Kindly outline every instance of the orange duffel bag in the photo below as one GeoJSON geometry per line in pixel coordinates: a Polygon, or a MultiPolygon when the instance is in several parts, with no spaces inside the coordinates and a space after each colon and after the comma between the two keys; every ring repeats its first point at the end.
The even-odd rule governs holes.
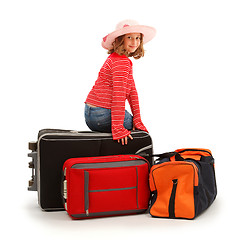
{"type": "Polygon", "coordinates": [[[151,216],[155,217],[180,218],[193,219],[210,206],[216,197],[217,192],[215,174],[214,159],[210,150],[193,148],[194,149],[179,149],[173,152],[156,155],[153,155],[160,158],[156,160],[150,171],[150,188],[152,193],[152,197],[150,211],[151,216]]]}

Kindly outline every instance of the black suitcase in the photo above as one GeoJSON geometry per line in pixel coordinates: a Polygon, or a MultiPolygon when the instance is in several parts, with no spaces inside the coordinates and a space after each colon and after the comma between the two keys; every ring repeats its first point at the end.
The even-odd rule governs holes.
{"type": "Polygon", "coordinates": [[[90,132],[92,131],[82,132],[68,130],[48,129],[39,130],[38,141],[29,143],[29,149],[33,151],[27,155],[33,159],[29,163],[29,167],[32,168],[32,178],[29,182],[28,191],[38,191],[38,202],[41,208],[46,211],[57,210],[64,210],[61,194],[61,186],[62,168],[65,161],[70,158],[100,156],[124,154],[137,154],[145,157],[152,166],[152,141],[150,136],[148,133],[141,131],[132,131],[133,140],[129,139],[128,144],[123,146],[116,141],[113,141],[111,133],[90,132]]]}

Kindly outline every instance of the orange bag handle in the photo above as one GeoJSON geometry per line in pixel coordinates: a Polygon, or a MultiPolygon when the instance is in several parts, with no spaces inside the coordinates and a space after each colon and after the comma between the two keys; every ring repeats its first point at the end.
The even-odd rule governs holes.
{"type": "Polygon", "coordinates": [[[201,148],[185,148],[181,149],[178,149],[174,151],[177,152],[181,154],[189,153],[190,154],[198,154],[202,156],[212,156],[212,154],[210,150],[209,149],[201,148]]]}
{"type": "Polygon", "coordinates": [[[181,148],[183,149],[178,149],[173,152],[168,152],[161,154],[157,154],[147,155],[152,157],[156,157],[160,158],[156,160],[156,162],[160,160],[160,161],[165,158],[169,158],[171,162],[172,161],[176,161],[176,156],[179,156],[184,159],[190,158],[198,161],[200,160],[202,156],[212,156],[212,154],[210,150],[209,149],[201,148],[181,148]]]}
{"type": "MultiPolygon", "coordinates": [[[[202,156],[212,156],[212,154],[210,150],[209,149],[199,148],[185,148],[181,149],[178,149],[174,151],[176,152],[184,159],[190,158],[198,161],[200,160],[202,156]]],[[[175,156],[171,157],[170,159],[171,161],[175,161],[176,160],[175,156]]]]}

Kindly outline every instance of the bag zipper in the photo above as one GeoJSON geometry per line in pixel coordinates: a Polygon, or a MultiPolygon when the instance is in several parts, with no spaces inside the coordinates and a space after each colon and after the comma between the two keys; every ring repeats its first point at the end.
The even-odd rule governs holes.
{"type": "MultiPolygon", "coordinates": [[[[70,168],[81,169],[94,169],[107,168],[111,168],[126,167],[137,166],[142,165],[147,163],[148,167],[149,168],[150,168],[150,164],[146,159],[132,156],[132,157],[130,156],[126,159],[124,159],[121,161],[116,158],[114,159],[118,161],[112,161],[104,162],[105,158],[98,158],[102,160],[103,161],[95,162],[85,162],[81,163],[75,162],[71,163],[70,168]]],[[[112,157],[110,157],[105,159],[111,159],[112,157]]]]}
{"type": "Polygon", "coordinates": [[[171,218],[175,218],[175,200],[176,192],[178,181],[178,179],[173,179],[172,181],[173,183],[172,190],[169,202],[169,217],[171,218]]]}

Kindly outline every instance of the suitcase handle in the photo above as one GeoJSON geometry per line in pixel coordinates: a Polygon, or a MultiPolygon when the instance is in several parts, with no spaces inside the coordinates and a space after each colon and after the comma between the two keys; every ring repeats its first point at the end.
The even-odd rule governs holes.
{"type": "Polygon", "coordinates": [[[172,161],[181,161],[187,159],[185,158],[189,158],[197,161],[201,160],[201,157],[212,157],[211,151],[207,149],[198,149],[200,148],[191,149],[185,148],[187,149],[179,149],[172,152],[168,152],[161,154],[154,154],[150,156],[153,157],[158,157],[158,159],[154,161],[155,163],[155,164],[166,158],[169,158],[171,162],[172,161]]]}
{"type": "Polygon", "coordinates": [[[153,154],[149,156],[152,157],[158,157],[159,159],[168,158],[169,158],[178,154],[177,152],[165,152],[167,153],[159,154],[153,154]]]}
{"type": "Polygon", "coordinates": [[[150,157],[148,158],[158,157],[157,159],[152,162],[155,164],[159,164],[157,163],[162,162],[160,161],[167,158],[169,159],[174,156],[178,154],[177,152],[165,152],[167,153],[159,154],[147,154],[145,153],[141,154],[137,154],[143,157],[150,157]]]}

